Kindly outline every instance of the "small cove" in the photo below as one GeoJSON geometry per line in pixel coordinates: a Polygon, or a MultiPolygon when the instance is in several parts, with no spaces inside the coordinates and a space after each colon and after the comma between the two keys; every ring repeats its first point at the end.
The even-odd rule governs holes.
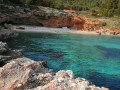
{"type": "Polygon", "coordinates": [[[60,70],[71,70],[73,71],[75,75],[85,78],[91,81],[96,85],[99,86],[103,86],[109,88],[111,89],[109,90],[119,90],[120,88],[119,81],[120,83],[120,37],[112,36],[105,36],[91,35],[71,34],[58,34],[48,33],[24,32],[25,33],[20,33],[20,34],[17,38],[9,40],[7,42],[10,48],[19,50],[27,57],[37,61],[47,61],[48,67],[51,68],[56,72],[60,70]]]}

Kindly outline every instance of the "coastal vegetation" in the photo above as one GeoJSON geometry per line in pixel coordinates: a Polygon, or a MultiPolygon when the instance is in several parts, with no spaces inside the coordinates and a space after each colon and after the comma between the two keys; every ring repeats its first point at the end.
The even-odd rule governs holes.
{"type": "Polygon", "coordinates": [[[71,9],[79,11],[91,11],[91,12],[95,14],[93,15],[98,15],[107,17],[107,16],[111,17],[109,16],[115,16],[115,15],[119,16],[120,14],[120,0],[20,0],[23,2],[27,4],[35,5],[39,5],[53,8],[62,9],[71,9]]]}
{"type": "Polygon", "coordinates": [[[88,11],[94,15],[97,16],[111,17],[112,16],[119,16],[120,14],[120,0],[0,0],[0,3],[6,3],[21,4],[21,2],[25,3],[26,4],[32,5],[36,5],[48,7],[59,9],[63,10],[64,9],[69,9],[79,11],[85,11],[89,12],[88,11]]]}

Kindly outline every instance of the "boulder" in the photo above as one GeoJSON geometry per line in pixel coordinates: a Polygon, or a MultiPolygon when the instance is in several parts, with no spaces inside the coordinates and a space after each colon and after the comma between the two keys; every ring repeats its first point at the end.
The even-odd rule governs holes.
{"type": "Polygon", "coordinates": [[[22,26],[18,26],[18,27],[15,28],[18,29],[24,30],[26,28],[22,26]]]}
{"type": "Polygon", "coordinates": [[[13,30],[13,28],[12,24],[7,24],[5,23],[4,25],[5,29],[12,30],[13,30]]]}
{"type": "Polygon", "coordinates": [[[73,72],[71,70],[63,71],[65,70],[58,71],[55,75],[52,71],[52,70],[47,68],[45,63],[41,61],[37,62],[24,57],[20,58],[18,58],[13,60],[9,63],[8,63],[4,66],[0,68],[0,90],[108,90],[108,89],[103,87],[101,88],[94,85],[90,83],[90,82],[83,78],[78,77],[74,77],[73,72]],[[45,67],[44,65],[45,64],[45,67]]]}
{"type": "Polygon", "coordinates": [[[111,30],[110,35],[116,35],[116,32],[112,32],[111,30]]]}
{"type": "Polygon", "coordinates": [[[115,29],[110,29],[109,32],[110,35],[116,35],[120,34],[120,31],[115,29]]]}
{"type": "Polygon", "coordinates": [[[27,58],[22,57],[24,58],[19,58],[12,61],[1,68],[0,69],[0,90],[19,90],[17,89],[27,90],[33,88],[37,86],[42,86],[48,83],[50,79],[51,81],[52,77],[52,70],[48,69],[49,68],[44,67],[43,62],[36,62],[31,60],[27,58]]]}
{"type": "Polygon", "coordinates": [[[5,40],[11,38],[17,37],[18,35],[18,33],[16,31],[12,30],[4,30],[4,29],[0,31],[0,40],[5,40]]]}
{"type": "Polygon", "coordinates": [[[7,52],[8,48],[7,44],[2,42],[0,42],[0,54],[3,54],[7,52]]]}
{"type": "Polygon", "coordinates": [[[9,49],[7,44],[2,42],[0,42],[0,63],[2,63],[0,66],[2,66],[11,60],[22,56],[22,53],[18,51],[9,49]]]}

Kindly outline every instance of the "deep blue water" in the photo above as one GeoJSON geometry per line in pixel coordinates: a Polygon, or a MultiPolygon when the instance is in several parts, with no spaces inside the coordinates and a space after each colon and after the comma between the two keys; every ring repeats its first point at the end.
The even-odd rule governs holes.
{"type": "Polygon", "coordinates": [[[21,33],[17,38],[13,39],[7,41],[10,48],[15,49],[22,51],[23,54],[27,57],[37,61],[43,61],[43,60],[47,61],[48,65],[48,67],[53,69],[56,73],[59,70],[73,70],[74,74],[81,77],[85,78],[91,81],[96,85],[99,86],[103,86],[109,88],[111,89],[109,90],[120,90],[120,37],[112,36],[104,36],[90,35],[70,34],[59,34],[41,33],[21,33]]]}

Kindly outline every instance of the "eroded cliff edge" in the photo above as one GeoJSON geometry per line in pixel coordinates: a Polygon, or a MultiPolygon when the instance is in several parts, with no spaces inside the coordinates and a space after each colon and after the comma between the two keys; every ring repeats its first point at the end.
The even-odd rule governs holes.
{"type": "Polygon", "coordinates": [[[27,7],[27,6],[22,7],[18,6],[12,6],[1,4],[0,7],[0,24],[8,23],[12,24],[16,24],[31,25],[36,25],[46,27],[56,27],[58,28],[63,27],[67,27],[73,29],[81,30],[85,30],[86,26],[86,22],[84,18],[83,17],[79,17],[71,15],[67,12],[65,12],[62,10],[53,9],[49,8],[45,8],[40,6],[34,7],[36,6],[31,6],[27,7]]]}
{"type": "Polygon", "coordinates": [[[64,27],[68,27],[69,29],[82,30],[89,31],[93,31],[99,34],[100,35],[116,35],[120,34],[120,31],[115,29],[107,29],[101,26],[101,22],[93,20],[91,20],[83,16],[72,15],[71,13],[60,10],[47,7],[37,6],[25,6],[27,5],[19,6],[15,6],[0,4],[0,25],[2,25],[6,23],[11,24],[16,24],[21,25],[19,24],[26,25],[35,25],[45,27],[60,28],[64,27]]]}

